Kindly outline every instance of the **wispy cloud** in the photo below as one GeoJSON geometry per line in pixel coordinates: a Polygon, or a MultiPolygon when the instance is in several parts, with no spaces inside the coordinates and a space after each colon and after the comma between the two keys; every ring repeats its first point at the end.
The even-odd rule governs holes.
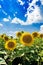
{"type": "Polygon", "coordinates": [[[40,0],[42,5],[43,5],[43,0],[40,0]]]}
{"type": "Polygon", "coordinates": [[[2,12],[6,15],[8,14],[2,9],[2,12]]]}
{"type": "Polygon", "coordinates": [[[24,25],[26,25],[26,23],[22,20],[16,17],[12,20],[11,24],[12,23],[24,25]]]}
{"type": "Polygon", "coordinates": [[[0,27],[3,27],[3,25],[4,24],[0,23],[0,27]]]}
{"type": "Polygon", "coordinates": [[[2,1],[4,0],[0,0],[2,1]]]}
{"type": "Polygon", "coordinates": [[[43,24],[42,26],[41,24],[39,33],[43,33],[43,24]]]}
{"type": "Polygon", "coordinates": [[[16,33],[19,31],[10,31],[6,33],[8,36],[13,36],[15,39],[16,35],[16,33]]]}
{"type": "Polygon", "coordinates": [[[1,8],[2,8],[1,4],[0,7],[1,8]]]}
{"type": "Polygon", "coordinates": [[[9,18],[3,18],[4,23],[5,22],[8,22],[9,20],[9,18]]]}
{"type": "Polygon", "coordinates": [[[20,5],[24,5],[24,3],[26,3],[21,0],[16,1],[20,3],[20,5]]]}

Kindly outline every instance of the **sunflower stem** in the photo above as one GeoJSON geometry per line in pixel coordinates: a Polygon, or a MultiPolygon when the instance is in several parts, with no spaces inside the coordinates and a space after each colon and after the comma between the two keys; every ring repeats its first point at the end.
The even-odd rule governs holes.
{"type": "Polygon", "coordinates": [[[38,65],[39,65],[39,61],[38,60],[38,65]]]}
{"type": "Polygon", "coordinates": [[[8,65],[12,65],[12,62],[10,61],[9,60],[8,65]]]}
{"type": "Polygon", "coordinates": [[[38,65],[41,65],[41,57],[39,61],[38,60],[38,65]]]}

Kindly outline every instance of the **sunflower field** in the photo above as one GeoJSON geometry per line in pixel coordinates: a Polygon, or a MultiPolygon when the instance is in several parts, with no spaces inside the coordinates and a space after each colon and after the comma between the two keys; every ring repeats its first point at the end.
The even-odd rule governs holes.
{"type": "Polygon", "coordinates": [[[5,35],[7,34],[1,34],[0,37],[0,65],[43,65],[43,34],[41,34],[37,32],[33,32],[32,34],[28,32],[20,31],[22,32],[17,32],[16,35],[16,37],[5,35]]]}

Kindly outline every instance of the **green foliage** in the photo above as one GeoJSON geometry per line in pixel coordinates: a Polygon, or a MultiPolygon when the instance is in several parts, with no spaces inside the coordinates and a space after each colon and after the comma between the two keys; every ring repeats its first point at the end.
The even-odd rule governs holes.
{"type": "Polygon", "coordinates": [[[7,65],[4,59],[0,57],[0,65],[2,64],[7,65]]]}
{"type": "Polygon", "coordinates": [[[4,39],[0,38],[0,64],[3,64],[1,63],[6,64],[5,60],[9,57],[10,62],[9,60],[8,62],[8,65],[11,65],[11,63],[13,60],[14,59],[17,57],[23,57],[24,60],[26,60],[31,63],[33,61],[38,61],[39,63],[39,61],[43,62],[43,39],[41,38],[35,38],[32,46],[28,47],[27,46],[23,46],[19,41],[19,39],[15,39],[17,43],[17,45],[15,49],[16,50],[10,51],[5,49],[4,46],[5,42],[4,39]]]}
{"type": "Polygon", "coordinates": [[[4,50],[4,43],[5,43],[4,39],[0,38],[0,50],[4,50]]]}

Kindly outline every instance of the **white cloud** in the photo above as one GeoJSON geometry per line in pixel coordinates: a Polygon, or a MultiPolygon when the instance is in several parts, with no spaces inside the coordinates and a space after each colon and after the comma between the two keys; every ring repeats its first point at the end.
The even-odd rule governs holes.
{"type": "Polygon", "coordinates": [[[3,8],[1,6],[0,4],[0,8],[3,8]]]}
{"type": "Polygon", "coordinates": [[[3,25],[4,24],[0,23],[0,27],[3,27],[3,25]]]}
{"type": "MultiPolygon", "coordinates": [[[[26,21],[24,21],[16,17],[12,21],[11,23],[15,23],[16,24],[20,23],[21,25],[29,25],[34,23],[41,23],[41,20],[43,20],[42,16],[41,17],[40,8],[36,5],[36,1],[38,1],[38,0],[33,0],[32,3],[29,3],[30,6],[27,8],[27,13],[24,16],[27,17],[27,20],[26,21]],[[30,13],[31,10],[33,11],[30,13]],[[32,7],[32,6],[34,6],[32,7]],[[34,8],[33,7],[34,7],[34,8]]],[[[21,1],[21,0],[20,0],[21,1]]]]}
{"type": "Polygon", "coordinates": [[[43,24],[42,26],[41,24],[39,33],[43,33],[43,24]]]}
{"type": "Polygon", "coordinates": [[[5,22],[8,22],[9,20],[9,18],[3,18],[4,23],[5,22]]]}
{"type": "Polygon", "coordinates": [[[9,20],[11,20],[10,14],[8,17],[9,20]]]}
{"type": "Polygon", "coordinates": [[[40,23],[40,20],[42,20],[43,19],[40,13],[40,8],[36,5],[36,3],[38,0],[33,0],[32,3],[29,3],[30,6],[27,8],[27,13],[24,15],[27,16],[27,21],[26,21],[28,24],[32,24],[32,23],[40,23]],[[28,12],[32,10],[32,13],[28,12]],[[32,6],[34,6],[32,7],[32,6]],[[34,8],[33,8],[34,7],[34,8]]]}
{"type": "Polygon", "coordinates": [[[21,1],[23,0],[18,0],[19,3],[20,1],[20,5],[24,5],[25,2],[21,1]]]}
{"type": "Polygon", "coordinates": [[[29,3],[29,7],[30,9],[32,5],[33,7],[38,0],[33,0],[32,3],[29,3]]]}
{"type": "Polygon", "coordinates": [[[27,15],[26,13],[27,17],[27,20],[28,24],[37,23],[39,23],[39,20],[42,20],[42,17],[41,16],[39,7],[35,5],[35,8],[33,12],[31,13],[29,13],[29,9],[27,9],[27,15]]]}
{"type": "Polygon", "coordinates": [[[22,25],[28,25],[27,22],[25,22],[22,20],[16,17],[12,20],[11,24],[12,23],[18,24],[18,23],[22,25]]]}
{"type": "Polygon", "coordinates": [[[14,15],[15,17],[15,14],[14,15]]]}
{"type": "Polygon", "coordinates": [[[22,20],[16,17],[13,19],[11,23],[15,23],[16,24],[20,23],[22,25],[28,25],[34,23],[41,23],[38,21],[43,19],[42,18],[40,14],[40,10],[38,6],[35,6],[35,8],[33,12],[31,13],[30,14],[27,8],[27,14],[24,15],[27,16],[27,20],[25,22],[22,20]]]}
{"type": "Polygon", "coordinates": [[[15,23],[18,24],[18,21],[17,23],[18,19],[16,16],[12,21],[11,23],[15,23]]]}
{"type": "Polygon", "coordinates": [[[40,0],[42,5],[43,5],[43,0],[40,0]]]}
{"type": "Polygon", "coordinates": [[[10,31],[6,33],[8,36],[13,36],[15,39],[16,35],[16,32],[19,32],[17,31],[10,31]]]}

